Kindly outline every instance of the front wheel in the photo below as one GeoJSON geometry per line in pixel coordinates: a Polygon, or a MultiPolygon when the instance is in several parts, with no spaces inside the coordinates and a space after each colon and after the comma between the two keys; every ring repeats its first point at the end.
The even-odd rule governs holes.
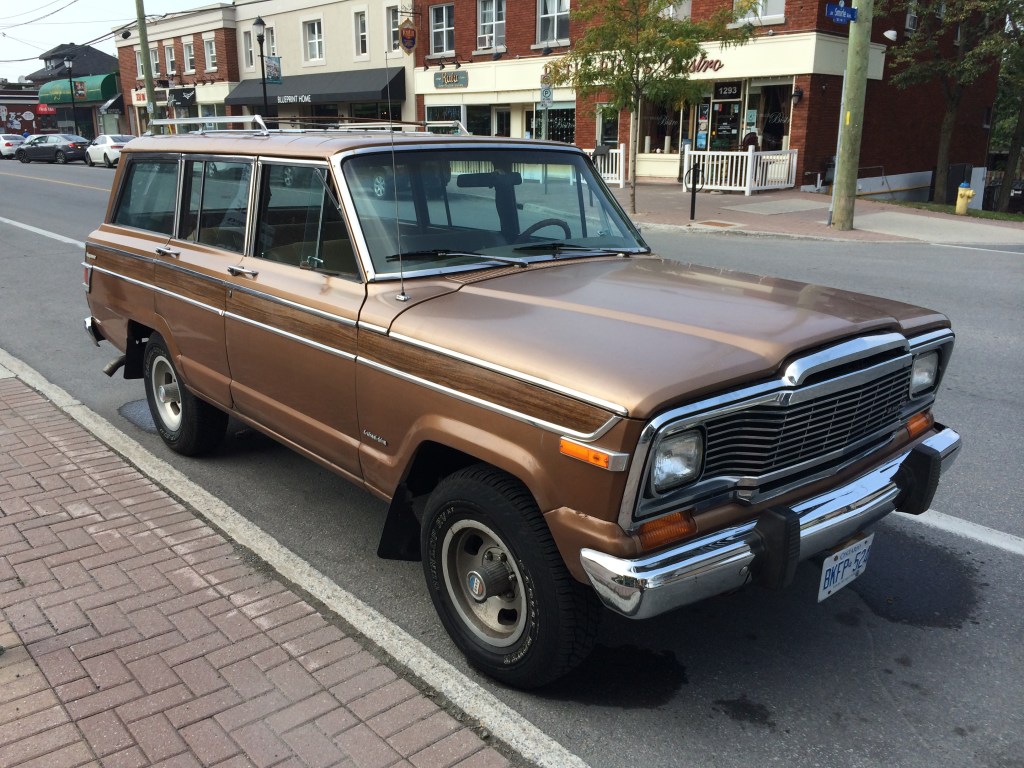
{"type": "Polygon", "coordinates": [[[516,688],[535,688],[557,679],[581,663],[593,647],[599,620],[599,607],[593,592],[576,582],[566,569],[539,509],[527,489],[516,479],[484,464],[457,471],[442,481],[430,496],[425,509],[421,537],[424,570],[431,599],[447,632],[472,665],[484,673],[516,688]]]}
{"type": "Polygon", "coordinates": [[[159,435],[172,450],[185,456],[197,456],[214,450],[221,442],[226,430],[228,419],[227,414],[193,395],[180,380],[165,341],[155,333],[148,342],[144,357],[144,378],[148,404],[159,435]]]}
{"type": "Polygon", "coordinates": [[[27,164],[31,162],[26,152],[22,151],[16,153],[16,158],[22,163],[27,164]]]}

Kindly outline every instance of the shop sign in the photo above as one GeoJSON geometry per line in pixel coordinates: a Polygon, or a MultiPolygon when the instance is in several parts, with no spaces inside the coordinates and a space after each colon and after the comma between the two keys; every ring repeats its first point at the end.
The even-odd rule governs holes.
{"type": "Polygon", "coordinates": [[[57,111],[54,107],[48,104],[37,104],[35,108],[36,113],[40,115],[55,115],[57,111]]]}
{"type": "Polygon", "coordinates": [[[715,72],[719,71],[724,67],[724,63],[718,59],[708,59],[703,55],[690,63],[689,72],[693,74],[711,71],[715,72]]]}
{"type": "Polygon", "coordinates": [[[417,31],[414,22],[407,18],[399,27],[399,32],[400,46],[408,55],[415,51],[417,43],[417,31]]]}
{"type": "Polygon", "coordinates": [[[714,88],[714,100],[739,100],[741,96],[741,91],[742,85],[741,81],[730,81],[726,82],[716,82],[714,88]]]}
{"type": "Polygon", "coordinates": [[[312,98],[311,94],[293,94],[291,95],[278,95],[276,98],[278,104],[294,104],[298,103],[305,104],[312,104],[312,98]]]}
{"type": "Polygon", "coordinates": [[[446,71],[438,72],[434,72],[434,87],[438,89],[460,88],[464,88],[468,87],[468,72],[464,70],[455,70],[450,72],[446,71]]]}
{"type": "Polygon", "coordinates": [[[145,104],[147,101],[147,95],[145,91],[135,91],[133,95],[133,99],[134,103],[139,104],[145,104]]]}
{"type": "Polygon", "coordinates": [[[194,88],[180,88],[170,89],[168,97],[168,102],[176,106],[191,106],[196,104],[196,89],[194,88]]]}

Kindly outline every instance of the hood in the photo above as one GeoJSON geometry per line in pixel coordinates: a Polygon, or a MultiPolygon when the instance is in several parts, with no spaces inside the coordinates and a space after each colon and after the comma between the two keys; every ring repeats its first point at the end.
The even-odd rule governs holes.
{"type": "Polygon", "coordinates": [[[392,331],[560,385],[624,407],[632,418],[647,418],[662,409],[718,391],[772,377],[793,354],[854,336],[945,323],[944,316],[901,303],[775,278],[764,278],[650,258],[623,259],[552,263],[490,277],[473,272],[458,290],[426,300],[396,318],[392,331]]]}

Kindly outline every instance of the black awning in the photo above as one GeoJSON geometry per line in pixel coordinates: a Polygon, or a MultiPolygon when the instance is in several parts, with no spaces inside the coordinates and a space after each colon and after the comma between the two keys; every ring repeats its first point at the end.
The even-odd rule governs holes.
{"type": "MultiPolygon", "coordinates": [[[[344,102],[386,101],[390,98],[391,102],[404,101],[406,93],[404,68],[390,69],[374,69],[305,75],[285,76],[281,84],[266,84],[268,105],[279,107],[295,104],[318,104],[344,102]],[[390,74],[390,89],[387,81],[390,74]]],[[[224,100],[225,105],[261,106],[263,102],[261,79],[248,79],[239,83],[224,100]]]]}
{"type": "Polygon", "coordinates": [[[122,114],[124,108],[123,103],[123,95],[119,93],[104,103],[99,109],[100,114],[122,114]]]}

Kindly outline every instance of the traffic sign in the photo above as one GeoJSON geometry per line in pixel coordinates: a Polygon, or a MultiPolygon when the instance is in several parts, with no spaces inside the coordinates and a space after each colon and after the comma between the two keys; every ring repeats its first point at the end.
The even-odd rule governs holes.
{"type": "Polygon", "coordinates": [[[541,107],[545,109],[550,108],[553,102],[553,88],[549,85],[543,85],[540,90],[541,102],[541,107]]]}

